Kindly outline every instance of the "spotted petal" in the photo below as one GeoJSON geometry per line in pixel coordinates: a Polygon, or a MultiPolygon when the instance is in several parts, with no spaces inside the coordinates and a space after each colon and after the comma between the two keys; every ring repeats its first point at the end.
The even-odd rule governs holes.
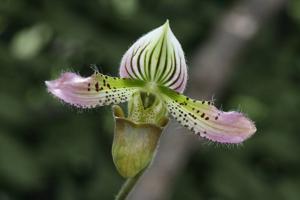
{"type": "Polygon", "coordinates": [[[180,44],[172,32],[167,21],[165,24],[151,31],[136,41],[128,50],[124,55],[121,62],[120,71],[120,76],[130,78],[142,80],[150,82],[155,82],[159,85],[163,85],[179,92],[182,93],[186,87],[187,77],[187,68],[183,51],[180,44]]]}
{"type": "Polygon", "coordinates": [[[164,93],[163,98],[167,106],[169,112],[178,122],[198,135],[206,138],[210,140],[222,143],[241,143],[252,135],[256,132],[256,128],[253,122],[243,115],[242,113],[233,111],[229,112],[224,112],[217,109],[211,102],[207,101],[197,101],[189,98],[183,95],[177,93],[169,89],[164,87],[160,87],[160,91],[164,93]]]}
{"type": "Polygon", "coordinates": [[[45,82],[50,93],[67,103],[68,103],[77,107],[85,108],[89,108],[93,107],[113,104],[117,104],[128,101],[132,94],[145,84],[141,81],[137,80],[132,80],[106,76],[97,72],[89,77],[82,77],[74,73],[68,72],[62,74],[58,79],[50,81],[45,82]]]}

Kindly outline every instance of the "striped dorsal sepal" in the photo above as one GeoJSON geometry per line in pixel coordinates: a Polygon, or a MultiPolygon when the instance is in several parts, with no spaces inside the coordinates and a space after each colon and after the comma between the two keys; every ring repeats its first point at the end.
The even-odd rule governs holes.
{"type": "Polygon", "coordinates": [[[121,62],[120,71],[120,76],[140,80],[157,83],[158,85],[162,85],[182,93],[186,87],[187,77],[187,68],[183,51],[181,46],[171,30],[168,21],[166,23],[158,28],[153,30],[140,38],[132,45],[124,55],[121,62]]]}

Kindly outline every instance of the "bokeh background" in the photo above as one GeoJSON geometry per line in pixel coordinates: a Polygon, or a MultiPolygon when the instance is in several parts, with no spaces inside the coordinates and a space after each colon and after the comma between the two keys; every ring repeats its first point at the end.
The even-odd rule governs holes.
{"type": "MultiPolygon", "coordinates": [[[[231,0],[187,0],[183,1],[175,0],[92,0],[88,1],[72,0],[0,0],[0,200],[28,199],[39,200],[113,199],[123,182],[114,167],[111,156],[111,148],[113,133],[113,120],[110,107],[106,107],[85,111],[73,108],[58,101],[46,92],[44,81],[56,78],[61,72],[71,70],[86,76],[91,74],[96,65],[100,71],[110,75],[118,75],[118,68],[121,57],[128,47],[141,35],[162,24],[166,19],[170,20],[172,30],[180,41],[186,53],[187,61],[191,61],[195,49],[207,40],[224,13],[239,1],[231,0]]],[[[185,199],[189,200],[208,199],[214,200],[231,199],[281,199],[300,200],[300,128],[299,124],[300,92],[300,0],[291,0],[281,10],[265,23],[237,59],[229,83],[215,103],[225,110],[241,110],[256,122],[258,130],[256,135],[239,147],[211,145],[199,141],[202,146],[199,151],[194,152],[183,171],[176,177],[169,199],[185,199]]]]}

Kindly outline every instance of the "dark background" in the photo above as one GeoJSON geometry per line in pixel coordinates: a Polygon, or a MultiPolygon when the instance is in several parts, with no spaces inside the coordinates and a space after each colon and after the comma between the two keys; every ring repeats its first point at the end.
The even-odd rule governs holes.
{"type": "MultiPolygon", "coordinates": [[[[149,1],[127,0],[92,0],[88,1],[72,0],[46,1],[48,0],[0,0],[0,200],[30,199],[37,200],[113,199],[123,181],[114,168],[111,155],[111,146],[113,134],[113,121],[110,106],[87,111],[79,110],[63,104],[47,93],[44,81],[58,77],[61,72],[71,70],[87,76],[93,73],[92,67],[96,65],[104,74],[118,75],[118,68],[121,57],[128,47],[139,37],[169,19],[173,31],[182,45],[189,63],[196,47],[202,44],[210,35],[213,27],[224,13],[237,1],[229,0],[184,0],[153,0],[149,1]]],[[[171,199],[209,199],[213,200],[226,199],[282,199],[295,200],[300,199],[300,127],[299,123],[300,101],[300,1],[293,0],[263,26],[250,44],[237,60],[231,80],[216,103],[225,110],[241,110],[256,122],[258,130],[256,135],[241,146],[208,145],[198,142],[203,146],[199,152],[193,154],[186,168],[176,179],[171,199]]]]}

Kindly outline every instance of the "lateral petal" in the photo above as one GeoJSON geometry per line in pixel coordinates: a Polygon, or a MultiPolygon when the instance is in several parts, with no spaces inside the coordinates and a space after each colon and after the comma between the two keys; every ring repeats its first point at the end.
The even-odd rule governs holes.
{"type": "Polygon", "coordinates": [[[222,111],[217,109],[211,102],[207,101],[199,101],[191,99],[183,95],[177,93],[167,88],[161,87],[161,91],[164,93],[163,97],[166,103],[169,113],[181,124],[185,127],[192,131],[196,134],[200,136],[216,142],[225,143],[240,143],[252,136],[256,132],[256,128],[253,122],[249,119],[242,113],[233,111],[227,112],[222,111]]]}
{"type": "Polygon", "coordinates": [[[108,105],[113,104],[117,104],[128,101],[132,94],[138,90],[144,84],[142,81],[125,79],[107,76],[96,72],[92,76],[88,77],[82,77],[76,73],[66,72],[61,75],[58,79],[45,82],[47,87],[48,91],[52,94],[65,102],[80,108],[90,108],[98,106],[108,105]]]}

